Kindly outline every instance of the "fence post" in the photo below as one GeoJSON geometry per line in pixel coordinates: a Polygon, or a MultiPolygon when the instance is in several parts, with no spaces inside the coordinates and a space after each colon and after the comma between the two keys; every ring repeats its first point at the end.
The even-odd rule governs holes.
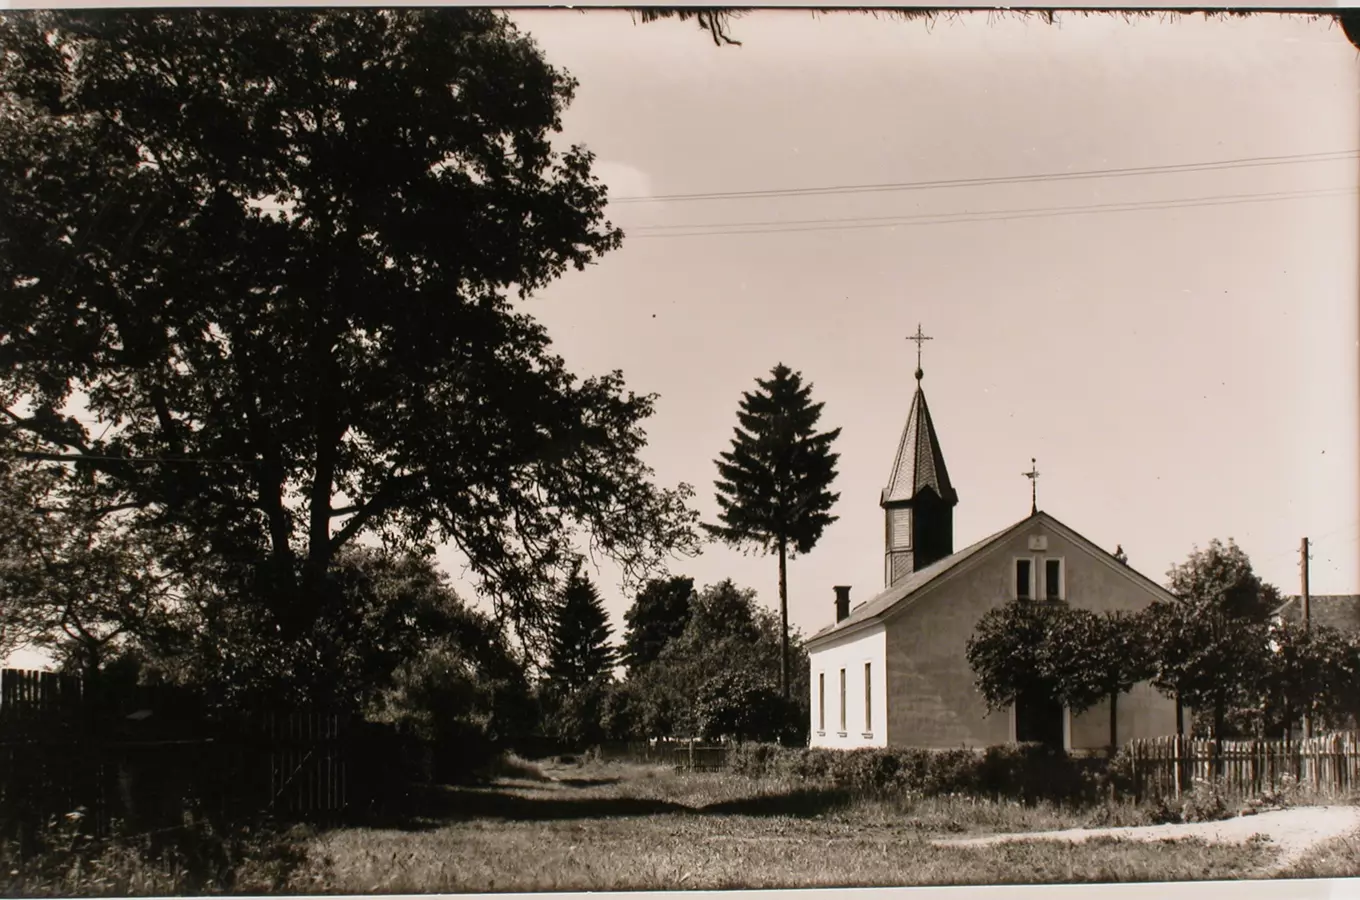
{"type": "Polygon", "coordinates": [[[1172,739],[1172,746],[1173,752],[1172,757],[1175,798],[1179,799],[1182,795],[1183,776],[1182,772],[1184,751],[1184,739],[1182,734],[1175,734],[1172,739]]]}

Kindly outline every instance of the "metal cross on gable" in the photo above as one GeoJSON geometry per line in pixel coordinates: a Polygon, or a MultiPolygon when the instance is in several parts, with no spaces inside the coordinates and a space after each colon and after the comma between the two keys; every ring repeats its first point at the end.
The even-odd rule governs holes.
{"type": "Polygon", "coordinates": [[[921,353],[923,342],[934,339],[923,334],[922,326],[918,322],[917,334],[906,337],[908,340],[913,341],[917,344],[918,358],[917,370],[919,374],[921,368],[921,353]]]}
{"type": "Polygon", "coordinates": [[[1031,459],[1031,470],[1022,474],[1031,480],[1032,496],[1032,514],[1037,513],[1037,479],[1040,474],[1037,469],[1037,462],[1035,458],[1031,459]]]}

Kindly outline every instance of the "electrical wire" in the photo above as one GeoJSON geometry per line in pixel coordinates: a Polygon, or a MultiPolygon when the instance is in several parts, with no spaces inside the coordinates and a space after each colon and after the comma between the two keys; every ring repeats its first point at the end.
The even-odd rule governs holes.
{"type": "Polygon", "coordinates": [[[637,239],[792,233],[814,231],[832,231],[1027,219],[1114,212],[1127,212],[1231,205],[1356,194],[1358,188],[1333,188],[1327,189],[1234,195],[1215,195],[1206,197],[1096,204],[1076,206],[874,217],[820,219],[734,223],[698,223],[686,225],[659,225],[624,228],[626,236],[637,239]]]}
{"type": "Polygon", "coordinates": [[[891,192],[945,188],[1123,177],[1302,164],[1360,158],[1360,149],[1274,156],[1238,158],[1208,162],[1098,169],[1009,176],[997,176],[854,185],[839,185],[757,190],[700,192],[650,196],[629,196],[610,198],[610,203],[624,204],[724,200],[891,192]]]}

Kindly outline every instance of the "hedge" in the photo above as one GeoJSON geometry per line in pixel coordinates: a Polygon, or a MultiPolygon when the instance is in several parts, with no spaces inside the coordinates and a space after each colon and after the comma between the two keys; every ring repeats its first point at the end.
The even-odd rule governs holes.
{"type": "Polygon", "coordinates": [[[844,751],[821,748],[786,748],[771,744],[740,744],[728,756],[729,771],[753,778],[793,778],[876,797],[931,796],[951,794],[1014,799],[1029,803],[1044,800],[1059,802],[1085,802],[1100,799],[1107,788],[1105,776],[1106,760],[1095,758],[1076,758],[1038,744],[1008,744],[989,747],[981,751],[969,749],[933,750],[906,748],[864,748],[844,751]]]}

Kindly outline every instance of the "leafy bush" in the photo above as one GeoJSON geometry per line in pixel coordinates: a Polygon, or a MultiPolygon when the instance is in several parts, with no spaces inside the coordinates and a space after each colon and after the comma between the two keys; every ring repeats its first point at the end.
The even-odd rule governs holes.
{"type": "Polygon", "coordinates": [[[1264,790],[1259,799],[1261,805],[1270,807],[1285,808],[1292,806],[1299,797],[1302,787],[1297,778],[1291,774],[1286,774],[1281,777],[1279,785],[1264,790]]]}
{"type": "Polygon", "coordinates": [[[748,671],[727,670],[710,677],[700,685],[695,708],[696,722],[701,735],[706,738],[729,738],[764,741],[778,740],[787,732],[799,712],[795,705],[781,696],[777,686],[764,677],[748,671]]]}
{"type": "Polygon", "coordinates": [[[981,792],[980,775],[981,756],[975,751],[961,748],[931,753],[927,751],[925,773],[920,792],[928,795],[951,794],[976,794],[981,792]]]}
{"type": "Polygon", "coordinates": [[[984,754],[982,766],[982,791],[991,795],[1018,799],[1028,803],[1046,800],[1069,803],[1089,803],[1107,797],[1110,784],[1107,759],[1097,757],[1075,757],[1037,743],[1022,743],[988,747],[984,754]]]}
{"type": "Polygon", "coordinates": [[[1112,788],[1116,795],[1122,797],[1132,796],[1135,790],[1134,765],[1133,757],[1126,746],[1122,746],[1110,760],[1105,770],[1106,785],[1112,788]]]}
{"type": "Polygon", "coordinates": [[[1222,787],[1217,781],[1196,779],[1189,795],[1184,799],[1182,809],[1183,822],[1204,822],[1217,821],[1232,817],[1233,813],[1228,806],[1222,787]]]}

